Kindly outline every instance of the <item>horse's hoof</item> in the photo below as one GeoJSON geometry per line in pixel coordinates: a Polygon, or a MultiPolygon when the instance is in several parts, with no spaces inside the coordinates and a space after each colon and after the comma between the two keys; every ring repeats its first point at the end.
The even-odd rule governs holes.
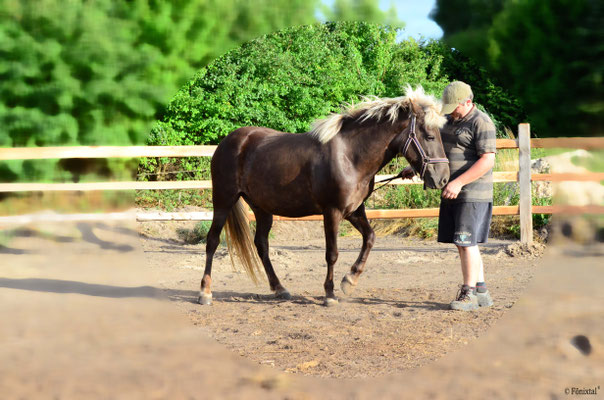
{"type": "Polygon", "coordinates": [[[349,295],[353,293],[355,289],[356,285],[352,282],[351,278],[347,275],[345,275],[342,280],[341,283],[341,288],[342,292],[346,295],[349,295]]]}
{"type": "Polygon", "coordinates": [[[282,291],[277,291],[275,294],[275,298],[280,299],[286,300],[290,300],[292,297],[290,293],[285,289],[280,290],[282,291]]]}
{"type": "Polygon", "coordinates": [[[212,296],[211,292],[210,294],[203,293],[199,296],[198,300],[199,304],[204,305],[211,305],[212,303],[212,296]]]}
{"type": "Polygon", "coordinates": [[[324,302],[324,305],[327,307],[332,307],[338,305],[339,302],[338,301],[336,298],[326,298],[324,302]]]}

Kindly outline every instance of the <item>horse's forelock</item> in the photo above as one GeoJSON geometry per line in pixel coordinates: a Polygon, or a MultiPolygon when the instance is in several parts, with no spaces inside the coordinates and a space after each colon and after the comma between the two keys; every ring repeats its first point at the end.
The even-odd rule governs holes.
{"type": "Polygon", "coordinates": [[[421,107],[424,112],[424,123],[429,128],[435,128],[439,129],[443,127],[446,122],[446,118],[440,114],[442,106],[441,102],[431,95],[425,93],[422,86],[417,86],[415,90],[408,84],[405,89],[405,98],[421,107]]]}
{"type": "Polygon", "coordinates": [[[310,134],[315,138],[322,143],[326,143],[339,133],[344,119],[349,118],[355,119],[361,122],[371,119],[379,121],[385,118],[392,122],[397,120],[401,111],[405,112],[412,109],[412,102],[420,107],[424,113],[424,122],[428,128],[441,128],[446,122],[446,118],[440,115],[441,105],[434,97],[425,93],[423,87],[418,86],[414,90],[408,84],[405,89],[405,95],[397,98],[390,98],[364,97],[362,103],[348,105],[348,109],[339,114],[333,114],[324,119],[313,122],[310,134]]]}
{"type": "Polygon", "coordinates": [[[447,121],[445,117],[438,112],[432,109],[427,109],[429,110],[424,109],[425,115],[424,119],[425,123],[428,128],[434,128],[439,129],[443,127],[447,121]]]}

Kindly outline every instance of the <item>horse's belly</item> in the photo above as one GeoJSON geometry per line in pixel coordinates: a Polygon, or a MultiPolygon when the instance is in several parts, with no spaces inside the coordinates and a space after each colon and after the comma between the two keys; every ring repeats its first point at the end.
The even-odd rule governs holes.
{"type": "Polygon", "coordinates": [[[305,216],[322,214],[322,210],[320,208],[307,204],[277,204],[270,202],[261,202],[254,199],[250,199],[252,204],[260,208],[264,211],[273,215],[295,218],[305,216]]]}
{"type": "Polygon", "coordinates": [[[266,212],[275,215],[290,217],[299,217],[323,213],[321,207],[314,201],[312,196],[309,191],[301,190],[300,186],[294,185],[272,185],[265,182],[249,186],[244,193],[244,197],[253,205],[260,208],[266,212]]]}

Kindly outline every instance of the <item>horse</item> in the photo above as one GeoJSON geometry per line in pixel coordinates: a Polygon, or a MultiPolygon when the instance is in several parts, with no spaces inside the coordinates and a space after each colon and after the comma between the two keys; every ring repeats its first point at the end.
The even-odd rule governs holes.
{"type": "Polygon", "coordinates": [[[360,103],[313,123],[311,131],[297,134],[280,132],[266,127],[243,127],[231,132],[218,145],[211,161],[211,172],[213,192],[213,219],[206,240],[206,262],[198,300],[203,305],[212,304],[211,275],[213,257],[219,243],[221,232],[226,223],[227,241],[230,255],[237,254],[250,278],[257,283],[261,262],[268,278],[270,288],[277,298],[291,299],[291,295],[278,279],[270,259],[268,237],[273,221],[273,216],[298,217],[321,214],[324,220],[327,270],[324,305],[331,306],[339,303],[334,293],[333,270],[338,257],[337,240],[339,223],[345,218],[362,234],[362,246],[359,256],[341,282],[343,294],[350,294],[356,285],[375,241],[375,234],[366,216],[364,202],[373,191],[375,174],[397,155],[402,154],[424,181],[426,187],[439,189],[445,186],[449,177],[449,166],[443,147],[439,129],[447,121],[440,113],[440,103],[432,96],[426,94],[420,85],[414,90],[407,85],[404,96],[393,98],[366,98],[360,103]],[[255,237],[252,243],[246,208],[241,199],[247,203],[255,215],[256,225],[255,237]]]}

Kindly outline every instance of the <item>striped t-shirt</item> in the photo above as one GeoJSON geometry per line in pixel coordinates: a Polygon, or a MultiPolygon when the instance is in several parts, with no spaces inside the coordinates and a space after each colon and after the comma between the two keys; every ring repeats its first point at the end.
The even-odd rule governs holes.
{"type": "MultiPolygon", "coordinates": [[[[455,179],[471,167],[483,153],[496,153],[496,129],[490,117],[475,106],[465,117],[454,121],[449,115],[446,125],[440,130],[446,155],[449,160],[450,174],[450,181],[455,179]]],[[[493,177],[491,169],[480,178],[462,187],[457,199],[446,201],[453,202],[492,202],[493,196],[493,177]]]]}

